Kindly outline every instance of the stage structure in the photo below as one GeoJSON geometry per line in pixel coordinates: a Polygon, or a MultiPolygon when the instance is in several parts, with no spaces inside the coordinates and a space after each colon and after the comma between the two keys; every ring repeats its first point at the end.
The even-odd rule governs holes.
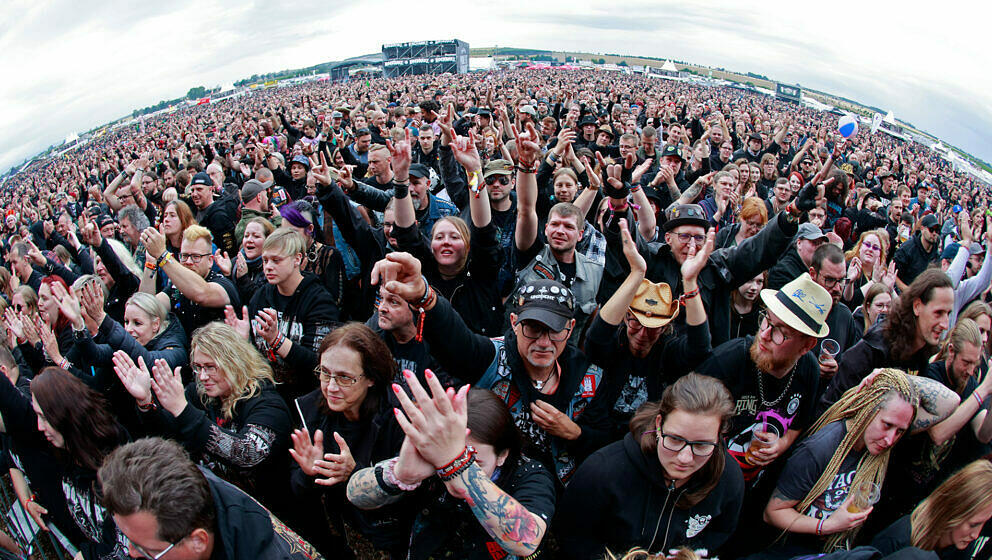
{"type": "Polygon", "coordinates": [[[392,77],[414,75],[452,73],[469,73],[469,44],[463,41],[454,39],[443,41],[425,41],[383,45],[382,49],[384,77],[392,77]]]}

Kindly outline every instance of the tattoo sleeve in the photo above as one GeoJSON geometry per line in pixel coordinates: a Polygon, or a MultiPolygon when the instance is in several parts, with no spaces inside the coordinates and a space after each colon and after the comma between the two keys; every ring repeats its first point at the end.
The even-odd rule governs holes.
{"type": "MultiPolygon", "coordinates": [[[[683,192],[681,194],[679,198],[683,199],[684,203],[691,203],[699,194],[702,190],[704,186],[702,182],[697,180],[695,183],[683,192]]],[[[674,195],[674,191],[672,194],[674,195]]]]}
{"type": "Polygon", "coordinates": [[[920,405],[914,422],[911,431],[916,432],[923,431],[944,420],[952,414],[960,402],[960,399],[956,393],[936,380],[918,376],[909,376],[914,384],[920,397],[920,405]]]}
{"type": "Polygon", "coordinates": [[[391,495],[382,489],[377,479],[375,472],[376,467],[381,465],[384,461],[376,465],[354,472],[350,478],[347,487],[347,498],[354,505],[360,509],[367,510],[374,509],[397,502],[403,494],[391,495]]]}
{"type": "Polygon", "coordinates": [[[477,464],[473,464],[454,479],[446,483],[449,491],[456,497],[464,499],[487,533],[494,538],[505,551],[518,556],[527,556],[533,553],[541,543],[547,524],[491,481],[477,464]]]}

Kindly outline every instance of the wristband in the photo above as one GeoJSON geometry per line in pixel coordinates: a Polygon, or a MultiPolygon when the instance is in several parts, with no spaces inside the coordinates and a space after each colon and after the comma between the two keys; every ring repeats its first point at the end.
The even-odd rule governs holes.
{"type": "Polygon", "coordinates": [[[689,292],[684,292],[680,298],[680,303],[684,304],[685,301],[693,298],[699,296],[700,292],[699,287],[689,292]]]}
{"type": "Polygon", "coordinates": [[[65,358],[63,358],[59,363],[59,367],[64,370],[68,371],[71,366],[71,363],[65,358]]]}
{"type": "Polygon", "coordinates": [[[162,266],[172,258],[171,253],[167,250],[156,260],[155,267],[158,268],[162,268],[162,266]]]}
{"type": "Polygon", "coordinates": [[[982,398],[980,396],[976,390],[972,394],[978,402],[979,407],[980,409],[982,408],[984,403],[982,398]]]}
{"type": "Polygon", "coordinates": [[[385,478],[384,471],[384,467],[381,463],[374,467],[374,472],[378,486],[388,495],[395,496],[402,493],[402,489],[391,483],[385,478]]]}
{"type": "Polygon", "coordinates": [[[820,520],[819,518],[816,528],[816,535],[823,535],[822,531],[824,520],[822,517],[820,520]]]}
{"type": "Polygon", "coordinates": [[[532,174],[536,173],[538,165],[536,161],[529,164],[525,164],[522,162],[514,167],[518,172],[532,174]]]}
{"type": "Polygon", "coordinates": [[[146,261],[143,267],[147,270],[154,271],[158,269],[157,263],[150,263],[146,261]]]}
{"type": "Polygon", "coordinates": [[[143,405],[139,403],[137,406],[138,409],[143,412],[148,412],[157,409],[157,405],[153,399],[148,403],[143,405]]]}
{"type": "Polygon", "coordinates": [[[548,157],[553,163],[557,162],[559,158],[558,157],[556,153],[553,150],[548,152],[548,157]]]}
{"type": "Polygon", "coordinates": [[[466,445],[462,452],[457,457],[447,464],[436,470],[436,473],[442,481],[448,482],[457,476],[475,462],[475,449],[471,446],[466,445]]]}
{"type": "Polygon", "coordinates": [[[398,462],[399,457],[395,457],[386,461],[382,466],[383,477],[386,483],[395,487],[402,491],[412,491],[420,486],[421,482],[418,482],[414,484],[405,484],[395,477],[395,466],[398,462]]]}
{"type": "Polygon", "coordinates": [[[635,193],[641,190],[641,188],[642,188],[640,184],[632,184],[628,187],[631,194],[635,193]]]}
{"type": "Polygon", "coordinates": [[[481,185],[482,181],[482,174],[478,171],[473,171],[468,174],[468,185],[470,190],[476,198],[479,196],[482,189],[481,185]]]}

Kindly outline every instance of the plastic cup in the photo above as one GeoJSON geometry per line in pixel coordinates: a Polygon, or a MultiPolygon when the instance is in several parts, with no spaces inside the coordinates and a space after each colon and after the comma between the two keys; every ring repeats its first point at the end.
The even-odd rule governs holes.
{"type": "Polygon", "coordinates": [[[779,439],[780,435],[778,428],[774,425],[766,422],[758,422],[752,428],[752,438],[745,453],[745,460],[750,464],[754,465],[753,454],[756,450],[768,447],[772,445],[779,439]]]}
{"type": "Polygon", "coordinates": [[[847,508],[848,512],[853,513],[858,513],[872,507],[880,499],[880,486],[876,483],[868,481],[864,481],[851,488],[850,493],[850,498],[847,508]]]}
{"type": "Polygon", "coordinates": [[[840,345],[836,340],[828,338],[822,341],[818,360],[820,364],[834,359],[840,351],[840,345]]]}

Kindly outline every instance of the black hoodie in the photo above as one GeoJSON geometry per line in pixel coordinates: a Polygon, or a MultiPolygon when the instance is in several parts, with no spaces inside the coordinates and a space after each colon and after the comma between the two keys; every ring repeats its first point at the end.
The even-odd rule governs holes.
{"type": "MultiPolygon", "coordinates": [[[[278,330],[293,343],[286,358],[276,356],[274,360],[270,359],[279,392],[289,405],[293,399],[317,388],[317,378],[313,373],[319,362],[319,357],[316,351],[325,335],[329,333],[338,320],[339,312],[331,296],[314,274],[304,272],[302,280],[291,296],[282,296],[275,285],[267,283],[255,294],[249,305],[249,316],[255,318],[260,309],[273,308],[278,312],[278,330]]],[[[265,354],[269,354],[267,345],[260,337],[255,337],[256,346],[265,354]]]]}
{"type": "Polygon", "coordinates": [[[598,559],[603,557],[606,549],[615,552],[641,547],[653,554],[684,546],[693,549],[706,549],[712,552],[719,548],[735,530],[744,494],[744,480],[737,462],[725,451],[725,467],[717,485],[703,500],[686,510],[675,505],[683,495],[702,485],[703,481],[693,477],[681,488],[675,488],[666,481],[662,467],[656,457],[646,457],[633,435],[627,434],[622,441],[615,442],[591,455],[577,470],[559,504],[557,526],[562,556],[571,559],[598,559]]]}

